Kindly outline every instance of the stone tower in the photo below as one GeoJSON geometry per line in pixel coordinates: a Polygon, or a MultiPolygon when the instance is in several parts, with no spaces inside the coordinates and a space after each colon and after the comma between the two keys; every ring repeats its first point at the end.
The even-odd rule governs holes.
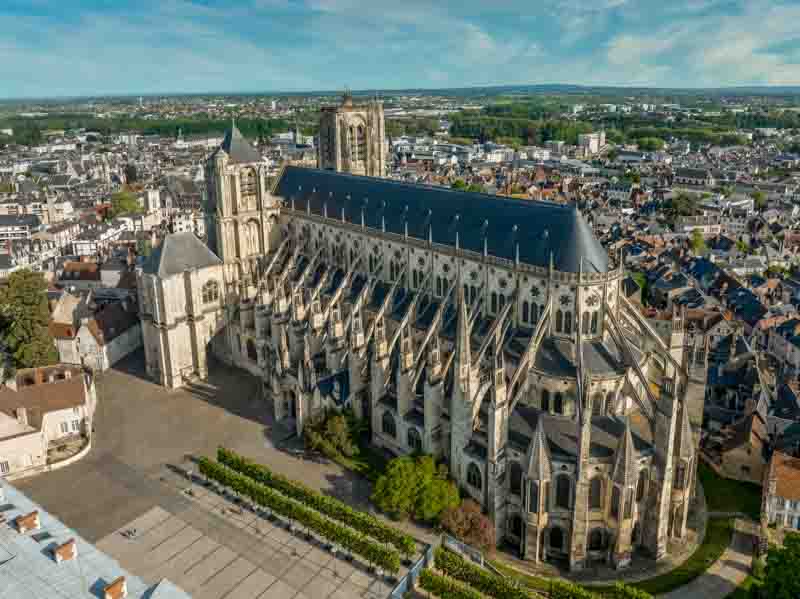
{"type": "Polygon", "coordinates": [[[277,224],[278,201],[270,195],[267,183],[267,166],[256,149],[245,139],[233,122],[221,146],[210,156],[206,164],[206,213],[210,247],[225,263],[227,281],[239,281],[240,293],[245,297],[249,296],[248,289],[253,287],[255,272],[255,264],[258,258],[275,250],[280,240],[279,228],[277,224]]]}
{"type": "Polygon", "coordinates": [[[384,177],[386,173],[386,158],[388,150],[386,142],[383,104],[376,100],[360,105],[354,104],[352,96],[346,92],[340,106],[322,108],[319,138],[319,168],[375,177],[384,177]]]}

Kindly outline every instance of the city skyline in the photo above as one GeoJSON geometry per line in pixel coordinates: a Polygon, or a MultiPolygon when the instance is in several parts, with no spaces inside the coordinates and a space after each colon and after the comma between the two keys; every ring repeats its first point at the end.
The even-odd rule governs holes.
{"type": "Polygon", "coordinates": [[[0,70],[0,98],[220,92],[301,91],[328,89],[385,89],[463,87],[549,83],[658,87],[714,87],[800,84],[800,41],[792,25],[800,15],[800,6],[787,2],[689,0],[669,5],[650,1],[608,0],[592,3],[548,0],[535,7],[512,0],[487,7],[475,1],[436,4],[349,0],[251,0],[225,4],[219,0],[117,3],[111,9],[94,0],[72,0],[68,2],[10,0],[0,10],[0,25],[11,34],[0,45],[6,58],[0,70]]]}

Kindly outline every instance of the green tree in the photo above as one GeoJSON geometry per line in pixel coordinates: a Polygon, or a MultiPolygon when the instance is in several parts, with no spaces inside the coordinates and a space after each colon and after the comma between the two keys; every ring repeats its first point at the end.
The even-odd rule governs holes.
{"type": "Polygon", "coordinates": [[[766,576],[763,588],[763,596],[773,599],[795,599],[800,596],[800,535],[792,533],[786,533],[783,548],[775,547],[770,548],[767,555],[766,576]]]}
{"type": "Polygon", "coordinates": [[[767,198],[765,193],[759,190],[752,193],[752,197],[754,201],[756,210],[763,210],[766,205],[767,198]]]}
{"type": "Polygon", "coordinates": [[[385,473],[377,481],[371,498],[373,502],[382,511],[402,517],[413,516],[419,520],[430,522],[437,522],[443,510],[458,505],[459,499],[458,491],[454,483],[447,479],[446,469],[439,470],[432,456],[420,456],[416,458],[406,456],[396,458],[389,463],[385,473]]]}
{"type": "Polygon", "coordinates": [[[144,257],[149,257],[152,251],[152,244],[150,240],[144,239],[139,239],[136,244],[136,251],[137,255],[144,257]]]}
{"type": "Polygon", "coordinates": [[[665,144],[664,140],[656,137],[646,137],[638,140],[638,146],[640,150],[645,151],[658,151],[664,148],[665,144]]]}
{"type": "Polygon", "coordinates": [[[356,451],[356,447],[350,437],[350,430],[345,416],[341,414],[336,414],[327,419],[325,426],[325,437],[343,456],[352,457],[356,451]]]}
{"type": "Polygon", "coordinates": [[[678,217],[694,215],[696,212],[696,207],[697,201],[696,197],[682,192],[671,198],[666,202],[664,212],[668,221],[674,225],[675,221],[678,217]]]}
{"type": "Polygon", "coordinates": [[[467,189],[467,185],[463,179],[457,179],[451,184],[451,188],[455,190],[462,191],[466,190],[467,189]]]}
{"type": "Polygon", "coordinates": [[[47,285],[42,275],[29,270],[22,270],[12,273],[8,278],[6,286],[0,289],[0,339],[8,352],[13,366],[17,369],[36,367],[51,364],[57,361],[57,355],[53,341],[48,329],[49,315],[46,291],[47,285]]]}
{"type": "Polygon", "coordinates": [[[111,208],[109,212],[109,217],[112,218],[122,215],[141,214],[143,210],[135,194],[126,190],[112,194],[111,199],[111,208]]]}
{"type": "Polygon", "coordinates": [[[706,251],[707,247],[702,233],[699,229],[694,229],[691,234],[690,241],[691,248],[695,255],[699,255],[706,251]]]}

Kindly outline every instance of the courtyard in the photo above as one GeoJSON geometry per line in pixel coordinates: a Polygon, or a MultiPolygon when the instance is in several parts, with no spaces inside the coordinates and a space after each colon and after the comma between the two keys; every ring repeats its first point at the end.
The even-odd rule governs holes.
{"type": "Polygon", "coordinates": [[[366,507],[371,485],[334,464],[303,459],[282,445],[289,432],[273,428],[270,403],[261,398],[259,381],[250,375],[218,364],[212,367],[208,383],[198,383],[177,391],[168,391],[144,378],[142,353],[137,353],[98,378],[98,407],[95,419],[96,432],[91,453],[79,462],[48,474],[15,481],[15,485],[46,509],[119,560],[124,567],[147,580],[163,576],[201,597],[345,597],[375,597],[388,595],[389,586],[343,562],[338,567],[308,543],[291,538],[279,527],[249,521],[244,525],[222,506],[185,494],[187,483],[180,472],[190,466],[192,456],[212,456],[220,444],[265,464],[271,468],[358,507],[366,507]],[[120,533],[136,528],[136,538],[128,538],[120,533]]]}

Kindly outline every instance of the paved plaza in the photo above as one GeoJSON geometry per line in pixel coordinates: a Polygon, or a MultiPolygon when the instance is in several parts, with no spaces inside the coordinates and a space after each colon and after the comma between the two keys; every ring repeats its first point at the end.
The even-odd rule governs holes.
{"type": "Polygon", "coordinates": [[[272,429],[271,405],[260,396],[258,380],[245,373],[216,364],[208,382],[171,392],[144,379],[142,353],[127,358],[119,369],[106,372],[98,378],[98,406],[92,452],[81,461],[50,473],[16,481],[15,485],[54,515],[119,559],[123,566],[148,581],[163,575],[197,597],[336,597],[374,597],[381,588],[359,583],[361,574],[346,571],[353,567],[340,559],[342,579],[325,572],[326,564],[313,561],[319,550],[302,540],[282,538],[288,534],[265,521],[256,532],[255,522],[242,526],[210,501],[202,501],[183,492],[189,482],[179,473],[191,464],[190,458],[202,455],[212,456],[221,444],[359,508],[366,508],[370,490],[368,482],[345,471],[335,464],[306,461],[278,448],[286,432],[272,429]],[[137,527],[139,535],[135,540],[127,540],[118,532],[137,527]],[[320,587],[310,594],[306,578],[321,579],[320,587]],[[272,580],[260,595],[254,590],[272,580]],[[291,567],[302,560],[303,567],[291,567]],[[149,526],[162,517],[157,526],[149,526]]]}

